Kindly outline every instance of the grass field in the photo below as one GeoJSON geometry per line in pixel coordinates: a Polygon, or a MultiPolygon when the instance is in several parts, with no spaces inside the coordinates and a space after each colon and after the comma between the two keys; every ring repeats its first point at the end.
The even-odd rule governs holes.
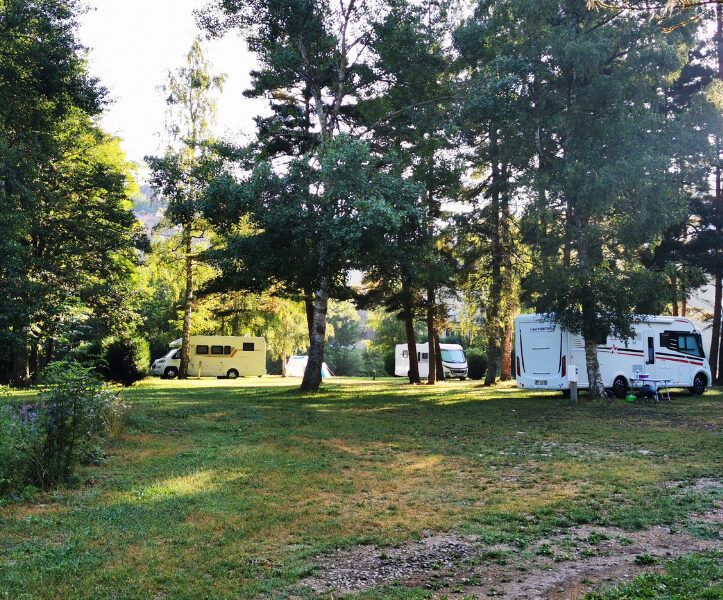
{"type": "MultiPolygon", "coordinates": [[[[698,398],[681,392],[669,403],[652,406],[609,401],[572,405],[560,395],[522,392],[513,387],[486,389],[473,382],[440,384],[434,388],[405,386],[401,381],[333,380],[317,395],[301,395],[294,389],[298,382],[267,378],[234,381],[145,381],[123,392],[123,399],[132,404],[123,436],[109,441],[107,462],[82,469],[83,485],[37,496],[33,501],[0,507],[0,597],[19,599],[72,598],[93,599],[314,597],[301,583],[318,554],[363,543],[385,546],[419,539],[429,532],[472,534],[483,543],[515,544],[520,549],[575,525],[614,526],[634,531],[660,524],[682,527],[703,538],[716,536],[715,525],[689,522],[689,515],[714,506],[721,493],[685,484],[701,478],[719,478],[723,459],[723,394],[715,389],[698,398]]],[[[359,597],[424,598],[434,592],[397,587],[359,597]]]]}

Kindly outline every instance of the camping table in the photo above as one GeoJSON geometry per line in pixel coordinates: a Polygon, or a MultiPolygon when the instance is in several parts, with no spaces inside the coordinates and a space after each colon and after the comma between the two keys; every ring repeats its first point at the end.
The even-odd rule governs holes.
{"type": "Polygon", "coordinates": [[[640,388],[646,384],[650,384],[655,390],[655,401],[658,402],[660,398],[667,400],[671,400],[669,389],[670,379],[663,379],[643,378],[635,377],[630,380],[632,389],[640,388]],[[659,394],[659,390],[665,390],[665,395],[661,391],[659,394]]]}

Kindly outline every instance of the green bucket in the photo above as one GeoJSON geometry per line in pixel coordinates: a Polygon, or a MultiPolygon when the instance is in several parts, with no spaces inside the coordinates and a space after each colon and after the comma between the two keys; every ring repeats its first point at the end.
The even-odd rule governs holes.
{"type": "Polygon", "coordinates": [[[636,396],[632,394],[630,394],[626,396],[626,401],[631,402],[635,402],[636,400],[636,396]]]}

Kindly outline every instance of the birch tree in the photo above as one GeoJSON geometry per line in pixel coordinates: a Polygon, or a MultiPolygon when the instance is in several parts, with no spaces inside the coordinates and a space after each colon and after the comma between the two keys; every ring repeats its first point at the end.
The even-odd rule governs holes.
{"type": "Polygon", "coordinates": [[[198,255],[193,242],[202,238],[204,225],[199,212],[198,202],[208,181],[204,161],[216,112],[215,94],[221,91],[224,77],[211,74],[210,65],[204,56],[201,41],[197,37],[186,57],[186,65],[174,72],[169,72],[166,83],[162,88],[168,106],[167,121],[167,131],[170,143],[164,157],[145,157],[151,169],[150,186],[168,202],[165,214],[166,225],[180,227],[179,249],[184,261],[185,290],[183,304],[183,318],[181,356],[179,378],[186,379],[190,360],[190,342],[194,301],[194,267],[198,255]]]}

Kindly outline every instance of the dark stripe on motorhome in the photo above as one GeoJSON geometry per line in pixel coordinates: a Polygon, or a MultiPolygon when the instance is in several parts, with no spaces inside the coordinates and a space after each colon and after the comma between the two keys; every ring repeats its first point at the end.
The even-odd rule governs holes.
{"type": "Polygon", "coordinates": [[[523,372],[527,371],[526,370],[525,366],[524,353],[524,345],[522,341],[522,334],[520,330],[520,351],[522,359],[522,364],[523,372]]]}
{"type": "Polygon", "coordinates": [[[672,355],[670,354],[662,355],[662,353],[656,353],[656,358],[659,358],[660,360],[664,360],[683,363],[690,364],[696,366],[702,366],[704,362],[696,362],[701,360],[698,358],[694,359],[688,358],[684,356],[678,355],[672,355]]]}
{"type": "Polygon", "coordinates": [[[561,331],[560,350],[558,368],[558,372],[561,373],[562,365],[562,345],[563,337],[562,328],[561,331]]]}

